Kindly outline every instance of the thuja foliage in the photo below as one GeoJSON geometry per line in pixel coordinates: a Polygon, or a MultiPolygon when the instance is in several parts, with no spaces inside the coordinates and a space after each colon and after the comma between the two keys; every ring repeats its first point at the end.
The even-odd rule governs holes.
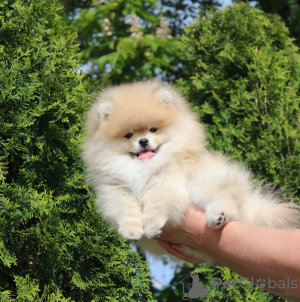
{"type": "Polygon", "coordinates": [[[299,106],[300,102],[300,56],[297,49],[289,35],[288,29],[280,22],[278,17],[266,14],[251,7],[247,4],[237,4],[219,11],[206,11],[190,26],[186,28],[186,33],[181,40],[181,47],[188,57],[189,65],[187,69],[189,79],[179,83],[188,99],[192,101],[201,120],[205,123],[210,144],[215,149],[226,151],[234,158],[248,163],[251,168],[261,179],[278,184],[293,200],[299,202],[300,184],[298,179],[300,166],[300,132],[299,128],[300,116],[299,106]]]}
{"type": "MultiPolygon", "coordinates": [[[[287,30],[278,18],[253,8],[245,4],[237,4],[219,11],[204,11],[187,30],[181,41],[181,48],[186,54],[188,61],[186,80],[182,80],[177,84],[192,103],[201,120],[205,123],[210,146],[214,149],[222,150],[230,154],[235,160],[246,162],[259,179],[276,183],[293,202],[300,202],[300,185],[299,181],[300,159],[299,99],[300,77],[300,56],[287,30]]],[[[265,292],[255,285],[248,288],[212,288],[212,279],[217,277],[225,280],[242,279],[225,267],[220,267],[204,270],[203,266],[197,267],[192,266],[184,270],[172,280],[172,290],[166,290],[163,301],[174,301],[182,296],[182,284],[178,284],[185,276],[194,272],[200,272],[201,282],[211,291],[206,297],[207,302],[218,298],[224,301],[277,301],[281,299],[265,292]]],[[[254,280],[254,284],[261,282],[254,280]]]]}
{"type": "Polygon", "coordinates": [[[74,43],[75,37],[57,15],[56,1],[36,0],[5,0],[0,3],[0,255],[0,301],[152,301],[148,280],[149,274],[147,266],[125,241],[109,231],[93,208],[93,197],[84,181],[81,163],[79,159],[79,145],[81,138],[82,117],[92,98],[94,88],[92,83],[85,81],[83,75],[78,72],[77,47],[74,43]]]}
{"type": "MultiPolygon", "coordinates": [[[[255,1],[255,6],[264,11],[268,13],[279,15],[282,19],[282,20],[289,29],[291,36],[295,38],[295,42],[299,47],[300,43],[300,4],[298,0],[286,0],[276,1],[260,0],[255,1]]],[[[248,2],[247,0],[237,0],[237,2],[241,1],[248,2]]]]}

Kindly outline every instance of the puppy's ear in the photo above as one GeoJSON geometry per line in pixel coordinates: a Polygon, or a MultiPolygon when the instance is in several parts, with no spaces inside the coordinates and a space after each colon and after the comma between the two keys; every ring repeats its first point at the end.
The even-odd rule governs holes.
{"type": "Polygon", "coordinates": [[[112,111],[112,107],[111,105],[106,103],[107,104],[103,103],[105,104],[102,104],[98,107],[98,111],[100,119],[102,120],[106,120],[111,115],[112,111]]]}
{"type": "Polygon", "coordinates": [[[168,91],[162,91],[161,93],[160,91],[159,98],[163,103],[168,104],[171,102],[172,98],[172,94],[168,91]]]}

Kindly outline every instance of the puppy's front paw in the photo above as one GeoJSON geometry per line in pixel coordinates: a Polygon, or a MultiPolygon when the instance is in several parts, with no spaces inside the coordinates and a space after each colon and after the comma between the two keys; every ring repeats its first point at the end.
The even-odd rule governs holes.
{"type": "Polygon", "coordinates": [[[219,229],[223,226],[228,222],[224,213],[224,212],[219,213],[221,214],[209,213],[207,211],[206,216],[208,222],[208,226],[215,229],[219,229]]]}
{"type": "Polygon", "coordinates": [[[135,241],[140,239],[143,235],[143,232],[142,223],[138,221],[128,221],[125,223],[121,224],[120,228],[119,226],[118,232],[124,239],[129,240],[135,241]]]}
{"type": "Polygon", "coordinates": [[[143,219],[144,231],[144,235],[148,238],[150,239],[159,237],[165,224],[166,224],[167,220],[165,217],[156,217],[144,216],[143,219]]]}

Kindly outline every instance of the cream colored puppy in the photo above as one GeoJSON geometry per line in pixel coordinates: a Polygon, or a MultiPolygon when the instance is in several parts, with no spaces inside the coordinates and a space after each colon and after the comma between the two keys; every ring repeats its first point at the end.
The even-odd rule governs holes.
{"type": "MultiPolygon", "coordinates": [[[[184,98],[177,93],[175,89],[156,81],[147,81],[107,88],[99,96],[88,112],[86,120],[86,138],[81,150],[88,178],[96,194],[99,211],[115,230],[126,239],[138,240],[137,244],[154,255],[161,255],[167,253],[153,238],[158,237],[166,223],[175,226],[180,224],[189,205],[194,204],[205,210],[209,226],[218,229],[231,220],[239,220],[251,224],[280,228],[290,228],[297,227],[299,222],[299,210],[296,204],[284,202],[269,190],[253,183],[251,173],[222,154],[211,152],[206,149],[204,128],[197,120],[184,98]]],[[[213,262],[210,258],[186,246],[187,253],[203,257],[208,261],[213,262]]]]}

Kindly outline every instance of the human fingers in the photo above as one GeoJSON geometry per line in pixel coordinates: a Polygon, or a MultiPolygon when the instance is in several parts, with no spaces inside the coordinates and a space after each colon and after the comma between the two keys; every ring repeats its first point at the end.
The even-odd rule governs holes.
{"type": "Polygon", "coordinates": [[[158,240],[158,243],[169,252],[169,253],[178,258],[184,260],[188,262],[195,263],[203,263],[203,260],[199,258],[197,258],[187,255],[181,245],[167,242],[162,240],[158,240]]]}

